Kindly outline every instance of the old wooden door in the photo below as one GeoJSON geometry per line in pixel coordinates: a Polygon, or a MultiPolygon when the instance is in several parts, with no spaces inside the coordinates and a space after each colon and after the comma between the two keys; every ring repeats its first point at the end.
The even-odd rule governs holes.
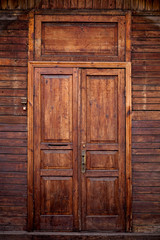
{"type": "Polygon", "coordinates": [[[36,67],[33,74],[34,122],[33,126],[34,140],[34,230],[65,231],[125,231],[125,212],[124,208],[125,204],[125,98],[124,94],[125,84],[125,70],[120,68],[94,67],[90,66],[82,67],[60,67],[60,66],[36,67]]]}

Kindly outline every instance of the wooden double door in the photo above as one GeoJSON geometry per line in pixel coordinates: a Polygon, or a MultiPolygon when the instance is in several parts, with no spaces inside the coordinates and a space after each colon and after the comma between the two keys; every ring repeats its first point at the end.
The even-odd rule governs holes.
{"type": "Polygon", "coordinates": [[[46,231],[125,231],[125,92],[125,70],[118,68],[99,68],[90,66],[91,67],[63,67],[59,66],[39,67],[35,68],[33,80],[34,107],[33,109],[34,165],[34,229],[46,231]]]}

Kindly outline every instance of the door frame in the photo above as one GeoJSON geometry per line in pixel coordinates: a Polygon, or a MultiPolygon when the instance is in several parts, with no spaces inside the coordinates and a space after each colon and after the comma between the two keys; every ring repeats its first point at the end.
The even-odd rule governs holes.
{"type": "Polygon", "coordinates": [[[131,233],[132,227],[132,178],[131,155],[131,137],[132,117],[132,113],[131,90],[131,62],[67,62],[45,61],[32,61],[28,63],[28,120],[28,178],[28,232],[33,230],[34,206],[34,183],[33,179],[34,175],[33,141],[33,105],[34,103],[33,99],[35,88],[34,90],[33,81],[35,68],[48,67],[67,67],[74,68],[72,67],[83,68],[110,68],[125,69],[125,83],[126,111],[126,147],[126,165],[125,163],[126,171],[126,211],[126,231],[131,233]]]}

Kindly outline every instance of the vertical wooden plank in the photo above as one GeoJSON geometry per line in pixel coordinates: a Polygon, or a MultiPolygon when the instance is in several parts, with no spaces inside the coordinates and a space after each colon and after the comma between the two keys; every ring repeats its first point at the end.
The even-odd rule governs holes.
{"type": "Polygon", "coordinates": [[[131,60],[131,11],[128,11],[126,15],[126,62],[130,62],[131,60]]]}
{"type": "Polygon", "coordinates": [[[84,9],[85,7],[85,0],[78,0],[78,8],[84,9]]]}
{"type": "Polygon", "coordinates": [[[6,0],[1,0],[1,9],[3,10],[7,9],[8,5],[6,0]]]}
{"type": "Polygon", "coordinates": [[[145,0],[139,0],[138,9],[139,10],[144,10],[145,8],[145,0]]]}
{"type": "Polygon", "coordinates": [[[86,8],[92,8],[93,6],[93,0],[86,0],[86,8]]]}
{"type": "Polygon", "coordinates": [[[131,79],[131,63],[127,63],[126,72],[126,208],[127,206],[126,213],[126,230],[129,232],[133,231],[132,230],[132,175],[131,156],[131,147],[132,145],[131,138],[132,120],[131,115],[132,103],[131,96],[132,92],[131,79]]]}
{"type": "Polygon", "coordinates": [[[131,7],[131,0],[124,0],[124,9],[129,9],[130,11],[131,7]]]}
{"type": "Polygon", "coordinates": [[[160,10],[160,1],[158,0],[153,0],[153,10],[157,11],[160,10]]]}
{"type": "Polygon", "coordinates": [[[77,8],[78,6],[78,0],[71,0],[71,8],[77,8]]]}
{"type": "Polygon", "coordinates": [[[31,64],[29,62],[28,67],[28,108],[27,106],[28,112],[28,152],[28,231],[31,231],[33,228],[33,214],[34,216],[33,209],[33,69],[31,64]]]}
{"type": "Polygon", "coordinates": [[[64,0],[58,0],[57,3],[57,8],[59,9],[63,9],[64,5],[64,0]]]}
{"type": "MultiPolygon", "coordinates": [[[[19,6],[20,2],[19,4],[19,0],[17,1],[18,0],[12,1],[14,0],[8,0],[8,8],[10,9],[14,9],[18,7],[16,6],[19,6]]],[[[20,6],[20,9],[25,9],[24,8],[24,6],[21,8],[20,6]]],[[[6,0],[6,2],[7,2],[7,1],[6,0]]],[[[23,2],[23,1],[22,0],[22,2],[23,2]]]]}
{"type": "Polygon", "coordinates": [[[138,1],[136,0],[131,0],[131,9],[136,10],[138,9],[138,1]]]}
{"type": "Polygon", "coordinates": [[[27,0],[18,0],[18,7],[21,9],[27,9],[27,0]]]}
{"type": "Polygon", "coordinates": [[[35,3],[35,8],[40,9],[41,9],[42,1],[43,0],[36,0],[35,3]]]}
{"type": "Polygon", "coordinates": [[[109,0],[108,5],[108,9],[115,9],[116,5],[116,4],[115,0],[109,0]]]}
{"type": "Polygon", "coordinates": [[[57,7],[57,0],[51,0],[49,1],[50,5],[51,10],[52,9],[56,9],[57,7]]]}
{"type": "Polygon", "coordinates": [[[93,0],[93,9],[101,9],[101,0],[93,0]]]}
{"type": "Polygon", "coordinates": [[[29,9],[34,8],[35,3],[34,0],[28,0],[28,7],[29,9]]]}
{"type": "Polygon", "coordinates": [[[146,0],[146,8],[145,6],[146,9],[144,10],[152,10],[152,0],[146,0]]]}
{"type": "Polygon", "coordinates": [[[69,9],[70,7],[70,0],[64,0],[64,9],[69,9]]]}
{"type": "Polygon", "coordinates": [[[42,8],[44,9],[48,9],[49,7],[49,0],[42,0],[42,8]]]}
{"type": "Polygon", "coordinates": [[[28,61],[33,61],[34,59],[34,13],[32,10],[29,14],[29,24],[28,39],[29,42],[28,43],[28,61]]]}
{"type": "Polygon", "coordinates": [[[108,7],[108,0],[101,0],[101,9],[107,9],[108,7]]]}
{"type": "Polygon", "coordinates": [[[41,17],[40,15],[36,15],[35,20],[35,27],[37,30],[35,33],[35,39],[34,44],[35,48],[34,46],[35,50],[34,48],[35,54],[35,58],[37,61],[40,57],[41,55],[41,20],[42,22],[41,17]]]}
{"type": "Polygon", "coordinates": [[[116,0],[116,9],[123,9],[123,4],[124,0],[116,0]]]}

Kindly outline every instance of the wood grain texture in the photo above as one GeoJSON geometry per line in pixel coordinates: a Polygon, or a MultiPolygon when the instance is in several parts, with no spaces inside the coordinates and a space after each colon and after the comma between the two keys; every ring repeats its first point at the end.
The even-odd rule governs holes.
{"type": "Polygon", "coordinates": [[[160,5],[158,0],[107,0],[109,1],[103,0],[71,0],[70,2],[67,0],[32,0],[28,1],[22,0],[24,1],[16,0],[8,0],[8,3],[3,0],[1,2],[0,9],[4,9],[2,10],[9,9],[7,10],[16,9],[23,9],[21,10],[37,8],[38,9],[42,8],[51,9],[76,9],[80,8],[87,9],[85,8],[98,9],[108,9],[137,10],[144,11],[144,10],[148,11],[152,10],[153,11],[159,11],[160,9],[160,5]]]}
{"type": "MultiPolygon", "coordinates": [[[[0,59],[1,70],[0,79],[1,96],[0,99],[0,121],[1,125],[0,140],[0,160],[1,181],[0,188],[0,206],[1,210],[0,229],[3,230],[26,230],[27,219],[26,215],[27,203],[27,151],[27,125],[26,112],[22,110],[21,97],[26,96],[27,80],[27,56],[28,46],[27,48],[28,40],[27,36],[28,28],[28,22],[23,20],[12,20],[6,21],[1,21],[1,26],[3,29],[0,34],[0,52],[1,50],[0,59]]],[[[11,0],[8,3],[10,9],[17,7],[19,1],[14,1],[13,5],[11,0]]],[[[11,14],[12,19],[14,15],[11,14]]]]}

